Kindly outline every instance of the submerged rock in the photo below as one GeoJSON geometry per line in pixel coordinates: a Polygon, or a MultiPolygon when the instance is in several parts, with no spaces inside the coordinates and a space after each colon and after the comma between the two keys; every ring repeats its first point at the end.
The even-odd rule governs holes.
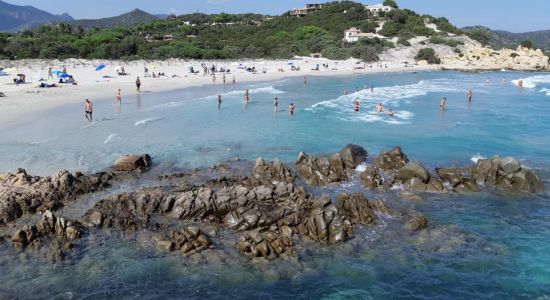
{"type": "Polygon", "coordinates": [[[428,221],[424,216],[420,215],[415,215],[417,216],[413,216],[410,220],[405,223],[404,228],[407,230],[412,232],[421,230],[428,227],[428,221]]]}
{"type": "Polygon", "coordinates": [[[241,253],[251,257],[259,257],[267,259],[274,259],[284,254],[289,254],[292,245],[291,240],[271,231],[265,232],[252,231],[246,233],[240,237],[236,244],[237,250],[241,253]]]}
{"type": "Polygon", "coordinates": [[[166,238],[158,238],[156,241],[157,246],[160,250],[169,251],[181,251],[185,255],[191,255],[202,251],[209,248],[211,244],[210,238],[203,232],[197,227],[188,227],[182,230],[176,230],[171,232],[170,237],[166,238]]]}

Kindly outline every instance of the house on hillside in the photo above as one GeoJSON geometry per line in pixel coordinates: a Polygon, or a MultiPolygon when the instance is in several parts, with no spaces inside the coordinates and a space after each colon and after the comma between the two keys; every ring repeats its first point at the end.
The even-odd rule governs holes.
{"type": "Polygon", "coordinates": [[[395,8],[388,6],[386,6],[382,4],[375,4],[371,5],[366,5],[365,8],[366,9],[372,13],[375,14],[377,14],[381,12],[389,12],[393,10],[395,8]]]}
{"type": "Polygon", "coordinates": [[[310,13],[318,11],[322,9],[323,5],[324,4],[306,4],[304,7],[304,8],[293,9],[290,13],[291,16],[300,17],[306,16],[307,15],[310,13]]]}
{"type": "Polygon", "coordinates": [[[382,36],[376,34],[370,33],[362,33],[362,31],[361,30],[354,27],[349,29],[344,32],[344,40],[349,43],[353,43],[357,42],[362,38],[369,38],[378,37],[382,38],[382,36]]]}

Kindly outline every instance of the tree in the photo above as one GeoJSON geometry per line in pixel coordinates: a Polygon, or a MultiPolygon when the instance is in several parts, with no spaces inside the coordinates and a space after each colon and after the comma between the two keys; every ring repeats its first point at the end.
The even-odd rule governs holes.
{"type": "Polygon", "coordinates": [[[532,49],[534,48],[533,43],[531,40],[524,40],[520,42],[520,46],[524,48],[532,49]]]}
{"type": "Polygon", "coordinates": [[[415,58],[416,61],[426,60],[429,64],[439,64],[442,62],[441,61],[436,54],[434,49],[432,48],[421,48],[415,58]]]}
{"type": "Polygon", "coordinates": [[[392,7],[396,9],[398,8],[398,6],[395,0],[384,0],[383,5],[392,7]]]}

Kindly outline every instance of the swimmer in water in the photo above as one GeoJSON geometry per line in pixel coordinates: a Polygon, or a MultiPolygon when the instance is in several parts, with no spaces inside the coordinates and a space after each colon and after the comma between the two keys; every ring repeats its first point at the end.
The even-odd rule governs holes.
{"type": "Polygon", "coordinates": [[[220,95],[219,94],[217,99],[218,107],[217,105],[218,109],[219,110],[220,110],[222,101],[222,96],[220,95]]]}
{"type": "Polygon", "coordinates": [[[440,110],[443,111],[441,112],[446,111],[446,97],[443,97],[441,100],[440,105],[440,110]]]}
{"type": "Polygon", "coordinates": [[[523,81],[521,78],[518,82],[518,87],[521,87],[519,88],[523,87],[523,81]]]}
{"type": "Polygon", "coordinates": [[[345,89],[344,94],[344,95],[348,95],[349,94],[347,89],[346,91],[345,89]]]}
{"type": "Polygon", "coordinates": [[[380,103],[376,105],[375,111],[376,113],[380,113],[384,111],[384,108],[382,103],[380,103]]]}
{"type": "Polygon", "coordinates": [[[289,113],[292,117],[293,116],[295,111],[295,107],[293,103],[290,103],[289,108],[288,106],[289,113]]]}
{"type": "Polygon", "coordinates": [[[394,111],[391,109],[389,109],[388,114],[388,116],[393,117],[394,117],[394,111]]]}
{"type": "Polygon", "coordinates": [[[277,112],[278,110],[278,99],[279,98],[275,97],[274,102],[274,111],[277,112]]]}
{"type": "Polygon", "coordinates": [[[469,90],[467,94],[467,98],[469,103],[470,103],[472,102],[473,94],[472,90],[469,90]]]}
{"type": "Polygon", "coordinates": [[[245,103],[246,102],[249,102],[249,90],[247,89],[246,88],[243,99],[245,103]]]}
{"type": "Polygon", "coordinates": [[[354,104],[354,110],[355,112],[359,112],[359,109],[360,105],[358,101],[355,101],[354,104]]]}

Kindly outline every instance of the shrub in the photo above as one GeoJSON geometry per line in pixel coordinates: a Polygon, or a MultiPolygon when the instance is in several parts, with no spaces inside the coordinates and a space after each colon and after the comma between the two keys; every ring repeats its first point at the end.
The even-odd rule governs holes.
{"type": "Polygon", "coordinates": [[[464,45],[464,43],[460,41],[450,39],[446,41],[445,44],[446,45],[450,47],[457,47],[459,45],[464,45]]]}
{"type": "Polygon", "coordinates": [[[416,61],[425,60],[430,64],[439,64],[442,62],[441,61],[437,56],[433,48],[421,48],[415,58],[416,61]]]}
{"type": "Polygon", "coordinates": [[[488,45],[490,40],[489,36],[488,36],[487,32],[486,32],[482,30],[472,30],[467,33],[467,36],[474,40],[478,41],[479,42],[484,45],[488,45]]]}
{"type": "Polygon", "coordinates": [[[430,43],[435,44],[443,44],[447,41],[446,40],[438,36],[432,36],[429,41],[430,43]]]}
{"type": "Polygon", "coordinates": [[[530,49],[534,48],[533,46],[533,42],[529,40],[524,40],[520,42],[520,46],[524,47],[522,48],[526,48],[530,49]]]}

